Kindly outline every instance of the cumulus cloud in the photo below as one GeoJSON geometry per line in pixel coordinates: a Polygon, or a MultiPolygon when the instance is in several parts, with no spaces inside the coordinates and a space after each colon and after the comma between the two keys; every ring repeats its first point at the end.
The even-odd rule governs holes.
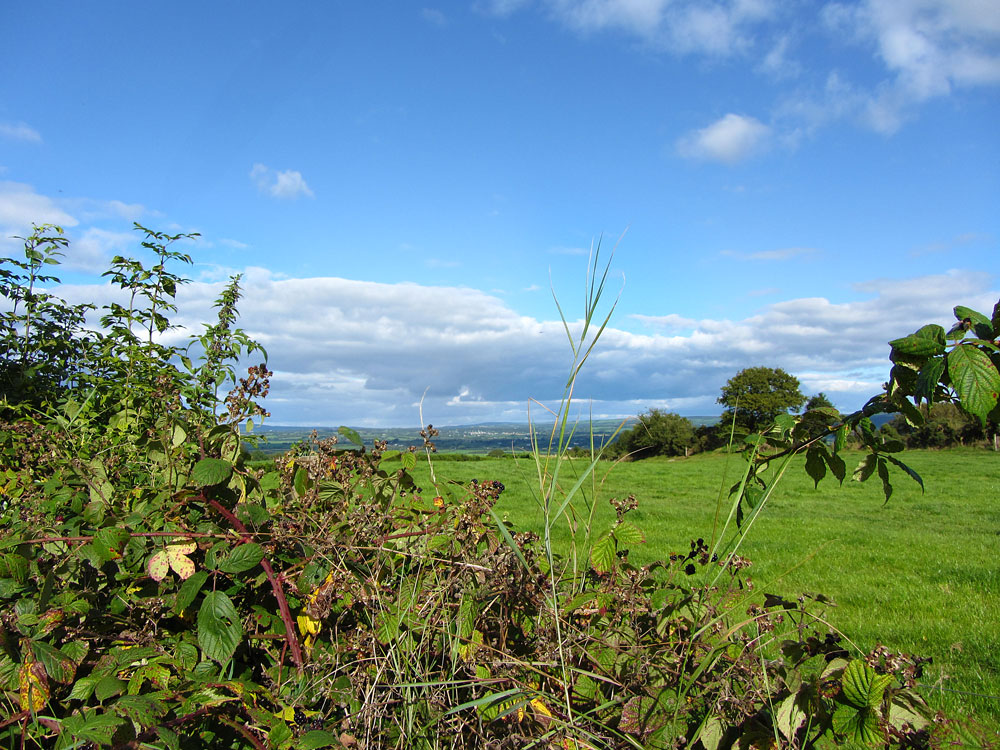
{"type": "Polygon", "coordinates": [[[249,175],[260,191],[280,199],[295,199],[302,196],[314,197],[314,193],[309,187],[300,172],[293,170],[275,170],[261,163],[255,163],[249,175]]]}
{"type": "Polygon", "coordinates": [[[137,245],[137,237],[135,233],[110,231],[90,226],[81,236],[74,239],[67,248],[63,264],[66,268],[90,272],[102,272],[107,269],[110,258],[115,254],[123,254],[137,245]]]}
{"type": "MultiPolygon", "coordinates": [[[[571,360],[561,322],[520,315],[498,297],[468,288],[375,283],[336,278],[277,278],[262,269],[247,269],[240,325],[267,348],[275,375],[270,403],[274,423],[416,425],[419,420],[417,406],[425,392],[424,417],[438,424],[525,419],[529,398],[549,403],[560,397],[571,360]]],[[[741,320],[693,319],[671,314],[641,317],[649,332],[640,334],[609,326],[577,385],[576,393],[596,415],[622,416],[653,406],[695,414],[718,414],[718,389],[741,368],[756,365],[779,366],[801,377],[806,392],[824,391],[842,408],[854,408],[879,389],[889,370],[887,342],[933,320],[948,325],[955,302],[989,311],[999,294],[988,274],[953,270],[944,274],[904,280],[875,279],[855,286],[859,300],[837,303],[821,298],[794,299],[772,304],[741,320]]],[[[212,316],[212,304],[223,284],[194,282],[180,289],[178,323],[197,333],[212,316]]],[[[60,293],[73,301],[103,301],[116,293],[107,286],[63,287],[60,293]]],[[[184,330],[168,334],[177,344],[184,339],[184,330]]]]}
{"type": "Polygon", "coordinates": [[[17,140],[34,143],[41,143],[42,139],[40,133],[23,122],[14,123],[0,122],[0,137],[12,140],[17,140]]]}
{"type": "Polygon", "coordinates": [[[31,185],[9,181],[0,181],[0,226],[6,228],[10,227],[19,232],[30,228],[31,224],[55,224],[66,227],[74,226],[79,222],[50,198],[35,192],[31,185]]]}
{"type": "MultiPolygon", "coordinates": [[[[538,4],[556,21],[585,34],[608,30],[629,33],[657,48],[678,54],[701,53],[716,56],[726,56],[746,50],[753,45],[753,27],[776,16],[778,5],[771,0],[717,0],[713,2],[702,0],[544,0],[538,4]]],[[[522,0],[494,0],[488,7],[495,14],[505,16],[531,4],[522,0]]]]}
{"type": "Polygon", "coordinates": [[[752,117],[729,113],[710,125],[683,136],[677,143],[677,153],[686,158],[711,160],[729,164],[734,164],[745,159],[764,148],[771,133],[771,129],[752,117]]]}

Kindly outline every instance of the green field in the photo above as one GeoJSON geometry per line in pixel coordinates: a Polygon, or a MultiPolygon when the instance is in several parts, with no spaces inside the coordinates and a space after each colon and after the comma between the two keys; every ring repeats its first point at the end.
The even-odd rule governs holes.
{"type": "MultiPolygon", "coordinates": [[[[926,491],[900,473],[894,480],[895,492],[886,504],[877,478],[864,484],[848,481],[841,488],[830,476],[816,489],[800,466],[791,466],[740,551],[754,562],[751,572],[757,591],[793,596],[801,592],[824,593],[837,603],[828,610],[828,621],[864,651],[880,643],[892,649],[934,658],[922,681],[926,698],[951,716],[972,716],[995,731],[1000,730],[1000,459],[1000,454],[975,450],[909,451],[902,457],[925,479],[926,491]]],[[[614,516],[607,499],[635,493],[640,507],[629,517],[644,529],[648,541],[632,552],[631,561],[641,565],[678,551],[686,552],[692,537],[710,538],[723,474],[735,482],[744,464],[740,457],[708,454],[685,459],[656,459],[613,465],[601,462],[597,474],[598,530],[606,528],[614,516]]],[[[542,515],[530,492],[535,469],[532,461],[496,459],[466,463],[440,462],[434,466],[439,481],[499,480],[507,486],[497,508],[520,528],[541,529],[542,515]]],[[[421,487],[430,487],[426,463],[414,472],[421,487]]],[[[566,477],[587,465],[580,460],[564,463],[566,477]]],[[[561,523],[555,544],[565,546],[569,538],[561,523]]],[[[861,454],[844,454],[850,468],[861,454]]]]}

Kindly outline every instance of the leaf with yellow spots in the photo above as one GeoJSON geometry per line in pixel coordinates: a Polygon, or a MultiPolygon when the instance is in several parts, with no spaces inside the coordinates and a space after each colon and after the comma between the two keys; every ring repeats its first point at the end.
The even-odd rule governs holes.
{"type": "Polygon", "coordinates": [[[50,694],[47,683],[47,676],[43,667],[38,661],[26,660],[21,666],[18,671],[20,703],[22,710],[28,710],[34,713],[39,711],[47,704],[50,694]]]}
{"type": "Polygon", "coordinates": [[[194,563],[187,555],[193,552],[196,548],[196,543],[192,541],[171,544],[151,557],[148,564],[148,571],[151,578],[158,582],[165,578],[169,569],[173,569],[176,574],[184,581],[196,572],[194,563]]]}

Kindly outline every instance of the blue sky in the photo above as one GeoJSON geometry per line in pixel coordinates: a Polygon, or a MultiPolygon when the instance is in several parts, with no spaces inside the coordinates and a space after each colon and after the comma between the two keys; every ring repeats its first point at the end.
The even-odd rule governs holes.
{"type": "Polygon", "coordinates": [[[878,390],[888,371],[886,342],[932,320],[947,325],[955,303],[990,310],[1000,290],[1000,6],[993,0],[869,0],[835,3],[758,0],[504,0],[438,3],[67,3],[9,0],[0,9],[5,38],[0,55],[0,248],[10,255],[32,222],[60,223],[73,241],[61,271],[67,300],[107,301],[114,295],[98,278],[111,255],[139,251],[133,220],[164,231],[199,232],[177,322],[198,331],[228,274],[245,272],[242,326],[266,343],[276,375],[270,403],[274,423],[415,425],[423,393],[425,420],[441,424],[526,419],[528,401],[559,398],[570,356],[549,288],[550,280],[570,318],[578,317],[588,250],[602,235],[605,249],[618,245],[611,270],[619,307],[577,391],[596,415],[629,415],[654,406],[688,414],[716,414],[719,387],[743,366],[780,366],[799,376],[807,395],[823,390],[843,409],[854,408],[878,390]]]}

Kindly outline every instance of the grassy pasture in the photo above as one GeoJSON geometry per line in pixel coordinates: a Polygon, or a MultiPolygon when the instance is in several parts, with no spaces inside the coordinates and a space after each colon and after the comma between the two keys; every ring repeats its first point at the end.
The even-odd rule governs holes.
{"type": "MultiPolygon", "coordinates": [[[[908,451],[902,458],[924,477],[926,492],[900,472],[894,473],[894,495],[886,504],[877,477],[864,484],[847,480],[841,488],[831,475],[815,489],[799,463],[793,462],[739,551],[754,562],[751,573],[758,591],[793,596],[801,592],[823,593],[837,603],[827,611],[829,623],[865,651],[881,642],[890,649],[934,657],[921,682],[931,703],[954,716],[969,715],[996,731],[1000,726],[1000,454],[972,450],[908,451]]],[[[586,494],[597,497],[596,531],[604,531],[615,517],[607,499],[635,494],[640,506],[629,517],[645,531],[648,541],[631,552],[631,561],[640,565],[688,549],[691,538],[711,539],[720,489],[738,480],[744,464],[740,457],[710,454],[684,459],[656,459],[613,465],[602,462],[586,494]]],[[[499,480],[508,487],[496,507],[519,527],[541,531],[543,516],[530,491],[537,483],[533,461],[497,459],[467,463],[441,462],[434,466],[439,481],[499,480]]],[[[586,462],[565,461],[561,470],[567,487],[586,462]]],[[[565,549],[570,538],[563,521],[554,534],[556,549],[565,549]]],[[[425,463],[414,472],[418,485],[431,485],[425,463]]],[[[844,454],[850,471],[862,454],[844,454]]],[[[728,509],[724,496],[720,529],[728,509]]]]}

